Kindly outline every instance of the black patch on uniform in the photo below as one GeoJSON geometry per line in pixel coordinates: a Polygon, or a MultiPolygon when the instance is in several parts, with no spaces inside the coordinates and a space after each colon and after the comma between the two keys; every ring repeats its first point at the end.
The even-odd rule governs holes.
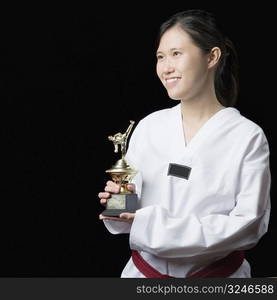
{"type": "Polygon", "coordinates": [[[190,175],[191,169],[190,167],[183,165],[176,164],[172,163],[170,163],[168,169],[168,176],[174,176],[186,179],[188,180],[190,175]]]}

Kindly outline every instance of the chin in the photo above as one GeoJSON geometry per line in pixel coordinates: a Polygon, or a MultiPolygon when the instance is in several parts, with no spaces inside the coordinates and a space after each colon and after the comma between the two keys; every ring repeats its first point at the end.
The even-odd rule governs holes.
{"type": "Polygon", "coordinates": [[[175,94],[171,93],[168,93],[169,98],[171,98],[173,100],[181,100],[182,98],[182,96],[180,95],[175,94]]]}

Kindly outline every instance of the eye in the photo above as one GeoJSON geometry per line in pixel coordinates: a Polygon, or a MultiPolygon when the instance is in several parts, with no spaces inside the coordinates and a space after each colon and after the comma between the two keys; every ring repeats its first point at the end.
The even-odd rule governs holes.
{"type": "Polygon", "coordinates": [[[158,56],[157,54],[157,60],[162,60],[163,59],[163,55],[159,54],[158,56]]]}
{"type": "Polygon", "coordinates": [[[181,55],[181,52],[177,51],[174,51],[173,54],[173,56],[177,56],[181,55]]]}

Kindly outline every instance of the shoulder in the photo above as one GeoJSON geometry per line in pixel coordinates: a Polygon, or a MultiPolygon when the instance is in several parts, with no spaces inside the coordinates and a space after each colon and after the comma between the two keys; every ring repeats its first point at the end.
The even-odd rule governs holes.
{"type": "Polygon", "coordinates": [[[261,150],[265,153],[269,153],[269,147],[267,138],[264,131],[261,126],[260,126],[252,120],[244,116],[239,113],[238,119],[237,120],[238,124],[235,127],[233,138],[237,138],[237,141],[240,145],[245,151],[246,153],[250,153],[255,151],[257,150],[261,150]]]}
{"type": "Polygon", "coordinates": [[[149,114],[145,117],[142,119],[141,119],[140,123],[145,124],[143,123],[159,122],[163,120],[168,118],[176,108],[176,106],[175,106],[171,108],[167,108],[155,111],[149,114]]]}
{"type": "Polygon", "coordinates": [[[232,129],[233,133],[238,135],[239,136],[249,137],[250,138],[254,136],[264,136],[265,138],[265,134],[262,128],[258,124],[241,114],[239,110],[235,108],[229,108],[234,117],[232,122],[230,124],[230,129],[232,129]]]}
{"type": "Polygon", "coordinates": [[[165,125],[170,119],[171,117],[175,115],[178,110],[179,104],[176,106],[155,111],[149,114],[140,120],[137,126],[136,127],[136,131],[146,130],[150,130],[149,129],[151,125],[151,128],[158,126],[161,130],[161,126],[165,125]]]}
{"type": "Polygon", "coordinates": [[[147,115],[138,122],[131,135],[130,139],[129,148],[129,152],[128,154],[130,158],[130,153],[135,153],[137,154],[145,149],[149,143],[149,139],[159,136],[164,133],[166,128],[167,128],[169,123],[172,118],[173,113],[171,112],[174,108],[167,108],[155,111],[147,115]]]}
{"type": "Polygon", "coordinates": [[[261,126],[258,125],[258,124],[244,116],[241,115],[241,126],[239,126],[239,129],[242,130],[245,134],[251,138],[258,137],[266,141],[266,136],[264,131],[261,126]]]}

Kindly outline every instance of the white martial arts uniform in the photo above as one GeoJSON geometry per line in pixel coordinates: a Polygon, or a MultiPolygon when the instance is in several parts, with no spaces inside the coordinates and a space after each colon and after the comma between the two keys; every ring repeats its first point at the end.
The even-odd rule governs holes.
{"type": "MultiPolygon", "coordinates": [[[[103,222],[112,234],[130,233],[130,248],[137,250],[144,259],[159,272],[170,276],[183,278],[236,250],[248,249],[254,246],[267,231],[270,212],[270,185],[269,148],[264,132],[257,124],[242,116],[238,110],[230,107],[222,109],[211,117],[200,129],[187,146],[186,144],[182,126],[181,103],[172,108],[160,110],[149,115],[139,122],[131,137],[126,158],[130,165],[140,172],[134,179],[139,197],[139,206],[132,224],[107,220],[103,222]],[[188,179],[167,175],[170,162],[190,167],[191,171],[188,179]]],[[[122,273],[121,277],[144,277],[130,259],[122,273]]],[[[231,277],[251,277],[249,264],[246,260],[231,277]]]]}

